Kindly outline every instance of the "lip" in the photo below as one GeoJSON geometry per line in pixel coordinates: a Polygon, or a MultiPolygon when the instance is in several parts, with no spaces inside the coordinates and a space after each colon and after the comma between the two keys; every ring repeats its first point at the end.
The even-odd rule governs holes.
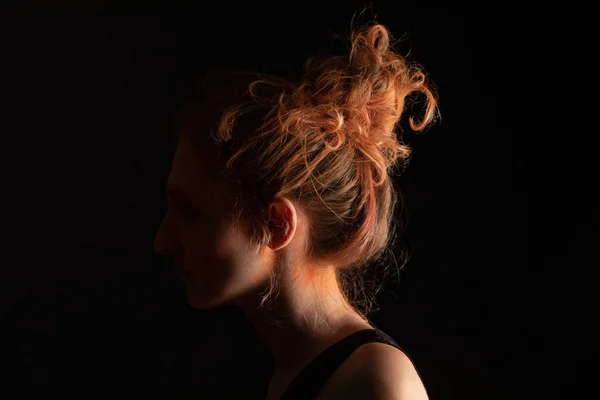
{"type": "Polygon", "coordinates": [[[177,259],[175,260],[174,261],[174,265],[176,269],[180,272],[185,271],[189,272],[189,270],[185,269],[182,266],[182,264],[179,259],[178,261],[177,259]]]}
{"type": "Polygon", "coordinates": [[[173,261],[175,269],[176,269],[178,274],[183,278],[188,278],[192,275],[192,271],[181,266],[183,265],[181,257],[174,257],[173,261]]]}

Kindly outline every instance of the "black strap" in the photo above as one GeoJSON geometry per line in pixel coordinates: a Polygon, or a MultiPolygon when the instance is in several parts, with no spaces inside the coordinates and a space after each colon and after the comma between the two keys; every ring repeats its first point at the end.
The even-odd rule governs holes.
{"type": "Polygon", "coordinates": [[[323,351],[302,370],[294,379],[280,398],[280,400],[303,400],[314,399],[325,384],[335,371],[357,348],[366,343],[375,342],[385,343],[393,346],[404,352],[396,342],[388,335],[384,332],[377,329],[365,329],[356,332],[335,343],[323,351]]]}

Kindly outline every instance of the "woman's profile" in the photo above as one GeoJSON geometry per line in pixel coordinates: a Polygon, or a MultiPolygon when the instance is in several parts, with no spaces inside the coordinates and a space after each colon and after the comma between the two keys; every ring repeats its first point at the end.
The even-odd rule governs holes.
{"type": "Polygon", "coordinates": [[[391,48],[389,31],[382,25],[373,25],[353,32],[349,55],[309,59],[300,83],[261,74],[241,73],[213,74],[203,81],[200,90],[177,119],[177,146],[167,183],[168,209],[155,239],[155,251],[173,257],[185,285],[189,304],[198,310],[230,305],[241,307],[274,358],[275,367],[266,399],[427,399],[427,393],[413,362],[391,338],[370,323],[365,309],[360,307],[360,288],[341,278],[345,272],[356,270],[381,256],[390,246],[393,233],[393,211],[398,199],[390,175],[394,166],[407,161],[410,150],[395,131],[413,93],[426,99],[422,117],[408,120],[412,130],[421,131],[437,116],[437,101],[420,67],[406,60],[391,48]]]}

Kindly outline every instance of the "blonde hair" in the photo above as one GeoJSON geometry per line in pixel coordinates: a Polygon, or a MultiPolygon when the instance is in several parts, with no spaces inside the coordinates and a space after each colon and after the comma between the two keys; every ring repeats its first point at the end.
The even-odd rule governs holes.
{"type": "MultiPolygon", "coordinates": [[[[262,74],[226,73],[208,75],[201,87],[201,94],[184,110],[178,130],[181,135],[190,135],[215,167],[215,173],[230,182],[235,220],[244,222],[253,245],[266,245],[271,240],[267,204],[276,197],[287,197],[298,203],[310,222],[307,256],[337,267],[340,288],[357,312],[366,318],[372,310],[373,300],[362,285],[360,268],[381,258],[394,239],[394,210],[398,198],[390,177],[394,167],[406,165],[411,151],[396,131],[397,124],[407,108],[410,94],[423,94],[427,102],[420,122],[409,117],[409,126],[416,131],[421,131],[433,121],[438,113],[436,97],[420,66],[409,62],[391,48],[389,31],[383,25],[373,25],[353,32],[350,55],[308,59],[301,82],[296,83],[262,74]]],[[[264,297],[265,302],[277,292],[278,279],[276,272],[264,297]]]]}

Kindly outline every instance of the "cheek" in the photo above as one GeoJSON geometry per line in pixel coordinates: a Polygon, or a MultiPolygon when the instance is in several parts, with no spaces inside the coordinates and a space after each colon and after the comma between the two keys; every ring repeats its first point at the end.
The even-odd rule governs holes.
{"type": "Polygon", "coordinates": [[[224,276],[229,276],[235,273],[239,268],[240,261],[244,262],[244,236],[229,225],[215,221],[209,223],[201,221],[197,223],[189,226],[184,236],[185,238],[183,248],[184,252],[183,256],[186,269],[196,272],[198,276],[208,280],[222,280],[224,276]]]}
{"type": "Polygon", "coordinates": [[[208,233],[206,227],[196,229],[194,245],[190,242],[186,247],[184,257],[184,262],[187,268],[193,271],[187,282],[188,290],[193,289],[202,292],[202,296],[234,297],[250,290],[260,280],[257,254],[249,247],[248,240],[244,234],[232,228],[216,228],[208,229],[208,233]]]}
{"type": "Polygon", "coordinates": [[[220,251],[218,250],[222,247],[223,235],[222,230],[217,226],[209,225],[205,223],[200,223],[187,230],[183,236],[185,237],[183,249],[184,253],[184,259],[186,263],[186,268],[197,271],[209,269],[217,264],[221,263],[220,251]]]}

